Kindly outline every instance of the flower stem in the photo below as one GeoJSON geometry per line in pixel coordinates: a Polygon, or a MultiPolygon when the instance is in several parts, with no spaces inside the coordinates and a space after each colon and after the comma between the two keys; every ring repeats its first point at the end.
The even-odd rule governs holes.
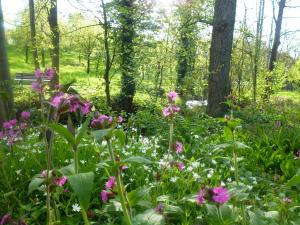
{"type": "Polygon", "coordinates": [[[169,142],[168,155],[168,159],[170,155],[171,154],[173,142],[173,138],[174,126],[173,120],[172,118],[170,122],[169,135],[169,142]]]}
{"type": "Polygon", "coordinates": [[[81,205],[81,211],[83,219],[85,225],[89,225],[89,223],[86,211],[81,205]]]}
{"type": "Polygon", "coordinates": [[[117,170],[116,173],[116,181],[117,185],[118,193],[120,200],[123,212],[126,222],[127,225],[132,225],[132,223],[129,211],[127,207],[126,206],[126,202],[125,193],[123,192],[123,188],[121,174],[120,170],[116,162],[110,140],[107,137],[107,142],[109,150],[110,155],[112,159],[112,161],[117,170]]]}
{"type": "Polygon", "coordinates": [[[78,153],[77,148],[74,147],[73,151],[74,153],[74,158],[75,170],[75,174],[78,174],[78,153]]]}

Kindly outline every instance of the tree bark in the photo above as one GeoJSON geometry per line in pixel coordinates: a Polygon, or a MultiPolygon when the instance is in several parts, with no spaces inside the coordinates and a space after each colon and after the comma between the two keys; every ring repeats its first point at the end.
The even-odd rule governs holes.
{"type": "Polygon", "coordinates": [[[59,84],[59,62],[60,56],[59,58],[60,50],[60,36],[58,24],[57,9],[57,0],[50,0],[50,7],[48,19],[49,24],[52,35],[51,36],[52,52],[51,56],[52,60],[52,68],[55,68],[56,72],[54,77],[53,80],[53,85],[59,84]]]}
{"type": "Polygon", "coordinates": [[[212,116],[221,116],[227,111],[227,106],[223,103],[226,101],[226,97],[230,94],[231,90],[231,84],[229,75],[233,38],[233,34],[235,21],[236,7],[236,0],[216,0],[215,2],[213,23],[213,27],[210,51],[209,73],[208,96],[208,100],[207,113],[212,116]]]}
{"type": "Polygon", "coordinates": [[[105,86],[106,102],[108,106],[111,106],[110,89],[110,81],[109,74],[111,66],[111,62],[109,46],[109,42],[108,27],[108,23],[107,18],[105,5],[103,0],[101,0],[102,4],[103,14],[104,24],[103,22],[104,34],[105,53],[105,70],[104,74],[105,86]]]}
{"type": "Polygon", "coordinates": [[[33,0],[29,0],[29,6],[30,24],[31,38],[33,58],[35,67],[35,70],[40,68],[39,62],[38,59],[38,53],[37,46],[36,35],[35,18],[35,13],[34,2],[33,0]]]}
{"type": "Polygon", "coordinates": [[[2,8],[1,0],[0,1],[0,129],[1,129],[3,122],[9,118],[12,117],[13,113],[14,104],[13,103],[13,90],[11,85],[11,81],[10,77],[8,60],[7,55],[5,44],[5,37],[4,22],[2,8]]]}

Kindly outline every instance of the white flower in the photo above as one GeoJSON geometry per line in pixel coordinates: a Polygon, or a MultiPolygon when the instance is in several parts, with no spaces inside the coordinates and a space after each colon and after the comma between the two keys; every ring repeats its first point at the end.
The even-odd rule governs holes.
{"type": "Polygon", "coordinates": [[[207,175],[208,178],[211,178],[213,174],[209,173],[207,175]]]}
{"type": "Polygon", "coordinates": [[[200,175],[194,172],[192,174],[195,180],[199,179],[200,177],[200,175]]]}
{"type": "Polygon", "coordinates": [[[83,160],[80,160],[80,163],[84,165],[84,163],[85,165],[87,161],[83,160]]]}
{"type": "Polygon", "coordinates": [[[187,166],[187,171],[189,172],[193,171],[193,167],[189,166],[188,168],[187,166]]]}
{"type": "Polygon", "coordinates": [[[22,169],[18,170],[15,171],[17,175],[20,175],[21,174],[21,170],[22,169]]]}
{"type": "Polygon", "coordinates": [[[20,162],[24,162],[25,161],[25,157],[23,157],[19,159],[20,162]]]}
{"type": "Polygon", "coordinates": [[[191,165],[194,169],[198,168],[200,164],[199,162],[195,161],[196,162],[192,162],[191,165]]]}
{"type": "Polygon", "coordinates": [[[172,177],[170,180],[170,182],[175,183],[177,181],[178,177],[172,177]]]}
{"type": "Polygon", "coordinates": [[[213,159],[212,161],[212,165],[213,163],[214,165],[218,163],[213,159]]]}
{"type": "Polygon", "coordinates": [[[80,206],[76,203],[72,205],[72,210],[75,212],[80,212],[81,209],[80,206]]]}
{"type": "Polygon", "coordinates": [[[230,178],[228,178],[227,181],[230,182],[233,180],[230,178]]]}
{"type": "Polygon", "coordinates": [[[235,168],[231,166],[230,169],[230,171],[234,171],[235,169],[235,168]]]}

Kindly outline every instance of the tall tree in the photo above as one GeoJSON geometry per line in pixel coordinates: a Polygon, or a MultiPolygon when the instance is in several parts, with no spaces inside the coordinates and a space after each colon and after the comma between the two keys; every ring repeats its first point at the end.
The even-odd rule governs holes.
{"type": "Polygon", "coordinates": [[[214,10],[213,27],[210,51],[209,73],[208,96],[208,100],[207,113],[212,116],[220,116],[226,112],[227,107],[224,103],[227,97],[231,91],[231,84],[229,75],[230,69],[231,54],[232,50],[233,38],[233,34],[235,21],[236,7],[236,0],[216,0],[215,3],[214,10]]]}
{"type": "Polygon", "coordinates": [[[118,106],[127,112],[133,111],[133,100],[136,90],[136,84],[135,77],[136,73],[135,54],[134,46],[135,30],[135,22],[134,18],[135,12],[134,6],[135,0],[119,0],[119,12],[120,32],[119,36],[120,48],[120,67],[122,75],[121,80],[121,90],[120,95],[118,101],[118,106]]]}
{"type": "Polygon", "coordinates": [[[51,32],[51,39],[52,49],[51,53],[52,63],[52,67],[55,68],[56,72],[56,73],[53,80],[53,84],[58,84],[59,82],[59,64],[60,44],[60,35],[58,23],[57,4],[57,0],[49,0],[50,2],[50,8],[48,18],[48,20],[51,32]]]}
{"type": "Polygon", "coordinates": [[[36,36],[35,18],[35,9],[34,2],[33,0],[29,0],[29,10],[30,22],[31,40],[33,57],[35,68],[35,69],[39,69],[40,67],[38,59],[37,43],[36,36]]]}
{"type": "Polygon", "coordinates": [[[9,68],[7,54],[5,44],[5,39],[4,22],[2,8],[1,0],[0,1],[0,129],[2,126],[3,122],[11,116],[13,111],[13,93],[10,78],[9,68]]]}

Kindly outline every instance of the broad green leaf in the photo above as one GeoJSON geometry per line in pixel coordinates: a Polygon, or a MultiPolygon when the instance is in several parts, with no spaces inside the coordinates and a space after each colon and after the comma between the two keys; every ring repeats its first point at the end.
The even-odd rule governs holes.
{"type": "Polygon", "coordinates": [[[102,169],[108,168],[112,166],[111,164],[110,166],[111,162],[112,161],[108,161],[104,162],[101,162],[97,164],[96,165],[97,168],[102,169]]]}
{"type": "Polygon", "coordinates": [[[110,129],[96,130],[95,130],[91,132],[93,136],[97,142],[102,142],[103,138],[106,136],[110,136],[112,132],[113,128],[108,128],[110,129]]]}
{"type": "Polygon", "coordinates": [[[52,123],[48,125],[49,127],[50,128],[57,133],[66,139],[66,140],[71,146],[75,145],[75,138],[69,130],[65,127],[59,124],[56,123],[52,123]]]}
{"type": "Polygon", "coordinates": [[[228,126],[224,127],[224,132],[223,132],[225,139],[229,141],[233,140],[233,134],[232,130],[228,127],[226,127],[228,126]]]}
{"type": "Polygon", "coordinates": [[[81,206],[85,209],[87,209],[89,204],[89,203],[93,188],[94,177],[94,173],[92,172],[88,172],[90,173],[81,173],[73,175],[68,176],[68,180],[70,184],[76,195],[77,196],[81,206]]]}
{"type": "Polygon", "coordinates": [[[75,174],[75,167],[74,163],[73,163],[69,165],[61,168],[58,170],[61,174],[66,175],[66,176],[75,174]]]}
{"type": "Polygon", "coordinates": [[[143,187],[139,187],[139,188],[134,190],[129,193],[128,194],[128,198],[131,206],[135,206],[136,205],[142,200],[144,200],[150,197],[149,193],[150,189],[150,188],[143,187]]]}
{"type": "Polygon", "coordinates": [[[91,116],[89,116],[86,120],[78,129],[78,131],[75,139],[76,145],[80,145],[79,144],[82,138],[85,134],[88,128],[89,122],[90,124],[91,116]]]}
{"type": "Polygon", "coordinates": [[[299,186],[300,184],[300,174],[298,174],[296,175],[290,179],[287,183],[288,186],[299,186]]]}
{"type": "Polygon", "coordinates": [[[120,129],[118,129],[114,131],[114,135],[117,137],[120,142],[121,145],[124,146],[125,146],[126,139],[126,135],[124,131],[120,129]]]}
{"type": "Polygon", "coordinates": [[[126,159],[125,158],[122,162],[126,163],[130,163],[143,164],[152,164],[152,160],[151,162],[150,160],[140,156],[133,156],[131,157],[130,157],[126,159]]]}
{"type": "Polygon", "coordinates": [[[36,177],[32,179],[29,185],[28,192],[28,194],[31,194],[34,190],[38,189],[39,186],[44,182],[44,178],[43,178],[36,177]]]}
{"type": "Polygon", "coordinates": [[[164,204],[165,208],[164,207],[164,212],[167,214],[179,214],[183,213],[183,210],[178,206],[176,206],[168,204],[164,204]]]}
{"type": "Polygon", "coordinates": [[[148,209],[150,210],[146,210],[144,213],[136,215],[133,219],[133,221],[132,219],[133,225],[163,225],[165,224],[164,217],[161,215],[157,213],[152,209],[148,209]]]}
{"type": "Polygon", "coordinates": [[[249,221],[249,225],[266,225],[267,223],[264,218],[264,217],[259,214],[260,213],[255,213],[251,211],[248,211],[249,216],[250,220],[249,221]]]}

